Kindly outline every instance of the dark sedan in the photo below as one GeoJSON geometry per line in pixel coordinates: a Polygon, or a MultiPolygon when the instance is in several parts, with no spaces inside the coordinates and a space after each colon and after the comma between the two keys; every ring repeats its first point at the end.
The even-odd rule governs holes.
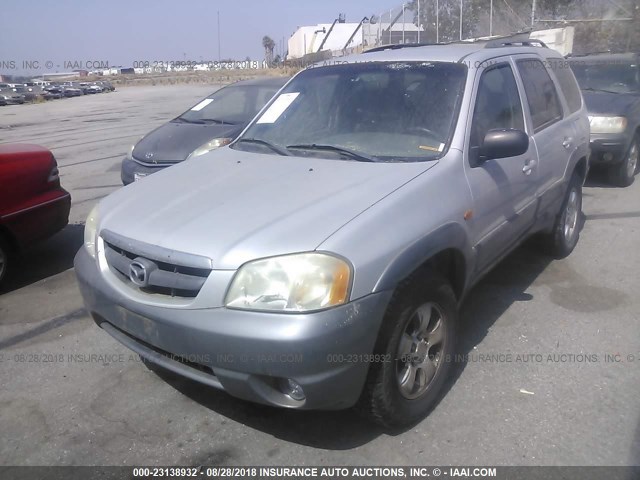
{"type": "Polygon", "coordinates": [[[286,82],[289,78],[278,77],[249,80],[238,82],[220,89],[179,116],[149,133],[134,145],[122,163],[121,176],[123,184],[127,185],[159,170],[192,157],[198,156],[229,143],[238,136],[248,123],[286,82]]]}
{"type": "Polygon", "coordinates": [[[590,146],[591,150],[590,165],[595,168],[606,168],[611,182],[619,186],[629,186],[638,170],[638,159],[640,148],[640,55],[631,53],[624,54],[593,54],[569,58],[569,63],[579,83],[589,114],[591,130],[590,146]]]}
{"type": "Polygon", "coordinates": [[[24,95],[14,92],[12,88],[4,90],[0,90],[0,96],[3,100],[3,104],[10,105],[16,105],[25,103],[25,99],[24,95]]]}

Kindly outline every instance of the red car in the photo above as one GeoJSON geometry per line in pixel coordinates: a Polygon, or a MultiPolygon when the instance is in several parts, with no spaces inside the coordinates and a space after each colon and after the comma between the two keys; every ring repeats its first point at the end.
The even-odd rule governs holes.
{"type": "Polygon", "coordinates": [[[67,225],[71,201],[70,194],[61,187],[57,163],[52,153],[44,147],[27,144],[0,144],[0,284],[6,274],[13,254],[35,242],[49,237],[67,225]]]}

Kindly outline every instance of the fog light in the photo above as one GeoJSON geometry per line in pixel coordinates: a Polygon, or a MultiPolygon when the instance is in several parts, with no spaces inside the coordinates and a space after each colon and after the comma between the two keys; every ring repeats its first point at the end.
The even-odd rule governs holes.
{"type": "Polygon", "coordinates": [[[603,155],[603,157],[605,161],[609,161],[613,160],[613,154],[609,152],[603,155]]]}
{"type": "Polygon", "coordinates": [[[280,382],[280,388],[282,392],[290,397],[294,400],[301,401],[305,399],[305,395],[302,388],[295,380],[291,379],[282,379],[280,382]]]}

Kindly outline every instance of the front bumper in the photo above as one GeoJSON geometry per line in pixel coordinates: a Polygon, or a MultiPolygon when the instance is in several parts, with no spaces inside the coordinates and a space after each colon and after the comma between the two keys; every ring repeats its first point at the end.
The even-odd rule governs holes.
{"type": "Polygon", "coordinates": [[[281,314],[232,310],[224,308],[192,309],[145,305],[130,299],[110,286],[104,279],[96,263],[83,248],[75,257],[75,271],[86,306],[96,323],[118,340],[147,360],[193,380],[221,389],[238,398],[274,406],[303,409],[343,409],[356,404],[363,387],[376,338],[391,292],[373,294],[343,306],[311,314],[281,314]],[[306,396],[304,400],[295,400],[281,391],[281,379],[292,379],[301,385],[306,396]]]}
{"type": "Polygon", "coordinates": [[[121,171],[121,179],[123,184],[127,185],[134,182],[137,174],[141,177],[150,175],[168,167],[174,165],[168,163],[151,166],[146,166],[141,164],[130,158],[124,158],[122,162],[121,171]]]}
{"type": "Polygon", "coordinates": [[[591,148],[590,162],[591,166],[602,166],[618,164],[623,161],[629,148],[632,136],[624,134],[591,134],[590,139],[590,150],[591,148]]]}
{"type": "Polygon", "coordinates": [[[50,237],[65,227],[68,223],[71,204],[70,194],[62,188],[47,192],[32,200],[30,204],[21,210],[7,214],[0,219],[0,224],[6,226],[16,239],[21,248],[26,247],[36,242],[50,237]]]}

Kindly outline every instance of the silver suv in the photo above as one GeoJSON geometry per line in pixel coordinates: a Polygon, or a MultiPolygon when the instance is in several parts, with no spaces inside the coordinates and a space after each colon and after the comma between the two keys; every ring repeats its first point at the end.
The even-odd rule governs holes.
{"type": "Polygon", "coordinates": [[[475,282],[530,235],[540,234],[548,251],[557,258],[568,255],[576,245],[581,227],[582,186],[588,169],[589,122],[575,78],[562,56],[532,40],[493,42],[379,49],[301,71],[271,100],[233,144],[156,174],[107,197],[92,211],[86,223],[85,244],[75,259],[75,268],[87,308],[99,326],[149,362],[242,399],[295,409],[340,409],[355,406],[385,426],[405,425],[420,420],[434,405],[451,370],[457,335],[459,306],[475,282]]]}

